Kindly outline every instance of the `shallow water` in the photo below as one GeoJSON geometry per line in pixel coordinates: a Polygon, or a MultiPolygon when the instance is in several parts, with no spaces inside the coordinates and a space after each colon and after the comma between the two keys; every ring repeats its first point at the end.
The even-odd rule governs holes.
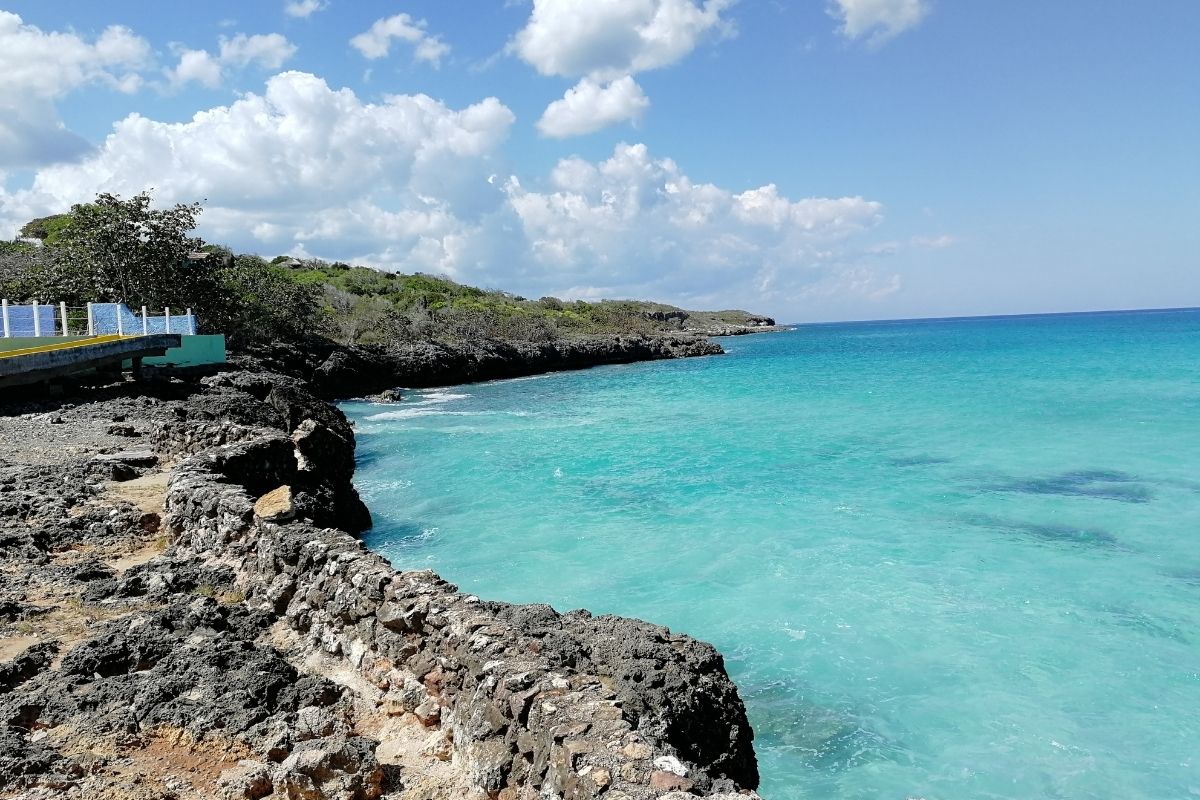
{"type": "Polygon", "coordinates": [[[715,642],[748,704],[768,800],[799,798],[1174,798],[1200,795],[1200,311],[807,326],[790,333],[723,339],[728,356],[616,367],[426,392],[393,406],[351,403],[344,408],[358,424],[361,489],[377,520],[367,542],[402,567],[431,567],[466,590],[486,597],[643,617],[715,642]]]}

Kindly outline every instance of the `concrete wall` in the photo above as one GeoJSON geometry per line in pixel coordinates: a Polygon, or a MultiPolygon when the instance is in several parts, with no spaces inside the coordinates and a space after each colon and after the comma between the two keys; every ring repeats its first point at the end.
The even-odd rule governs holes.
{"type": "Polygon", "coordinates": [[[149,365],[193,366],[226,363],[225,337],[222,333],[213,335],[190,335],[181,337],[181,347],[168,350],[165,355],[145,358],[143,363],[149,365]]]}

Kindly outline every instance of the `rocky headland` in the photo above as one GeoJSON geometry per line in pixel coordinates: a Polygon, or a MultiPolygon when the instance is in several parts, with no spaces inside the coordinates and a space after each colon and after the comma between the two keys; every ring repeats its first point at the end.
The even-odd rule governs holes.
{"type": "Polygon", "coordinates": [[[338,344],[322,337],[248,348],[244,355],[233,357],[233,363],[252,370],[266,369],[300,379],[317,395],[330,400],[369,395],[397,386],[423,388],[510,378],[612,364],[723,354],[721,346],[702,336],[687,334],[625,335],[601,335],[540,342],[485,339],[452,343],[431,341],[383,347],[338,344]]]}
{"type": "Polygon", "coordinates": [[[610,363],[720,352],[711,342],[681,337],[613,337],[553,345],[422,345],[395,352],[312,343],[264,348],[208,375],[152,373],[141,382],[67,389],[59,398],[0,399],[0,796],[24,798],[308,798],[439,800],[453,798],[604,798],[616,800],[756,797],[757,767],[744,705],[713,646],[640,620],[489,601],[461,593],[434,573],[397,571],[356,537],[371,521],[352,484],[355,439],[347,419],[326,399],[366,394],[399,385],[427,386],[610,363]]]}

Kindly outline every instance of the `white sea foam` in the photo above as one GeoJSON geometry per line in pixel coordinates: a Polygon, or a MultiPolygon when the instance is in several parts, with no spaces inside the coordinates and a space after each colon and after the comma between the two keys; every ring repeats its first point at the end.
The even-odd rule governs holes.
{"type": "Polygon", "coordinates": [[[440,390],[431,390],[418,393],[418,396],[423,399],[412,401],[403,401],[407,405],[435,405],[447,403],[471,397],[465,393],[456,393],[440,390]]]}
{"type": "Polygon", "coordinates": [[[456,411],[425,407],[417,407],[384,412],[368,416],[367,420],[399,420],[435,416],[474,417],[506,416],[521,417],[528,417],[534,415],[530,412],[522,411],[456,411]]]}

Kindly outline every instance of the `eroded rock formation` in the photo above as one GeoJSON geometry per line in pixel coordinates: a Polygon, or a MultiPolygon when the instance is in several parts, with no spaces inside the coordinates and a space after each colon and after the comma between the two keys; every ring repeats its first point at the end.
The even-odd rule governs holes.
{"type": "MultiPolygon", "coordinates": [[[[464,594],[431,572],[398,572],[351,534],[369,525],[369,517],[352,485],[354,438],[346,418],[293,378],[268,373],[224,372],[158,400],[143,437],[150,460],[80,457],[54,466],[10,464],[0,468],[0,554],[8,579],[0,594],[0,689],[0,788],[34,797],[209,798],[610,798],[750,797],[758,779],[750,726],[720,654],[710,645],[639,620],[485,601],[464,594]],[[120,488],[162,477],[162,517],[122,498],[120,488]]],[[[63,425],[114,415],[110,400],[68,410],[63,425]]],[[[34,414],[29,424],[50,424],[34,414]]]]}

